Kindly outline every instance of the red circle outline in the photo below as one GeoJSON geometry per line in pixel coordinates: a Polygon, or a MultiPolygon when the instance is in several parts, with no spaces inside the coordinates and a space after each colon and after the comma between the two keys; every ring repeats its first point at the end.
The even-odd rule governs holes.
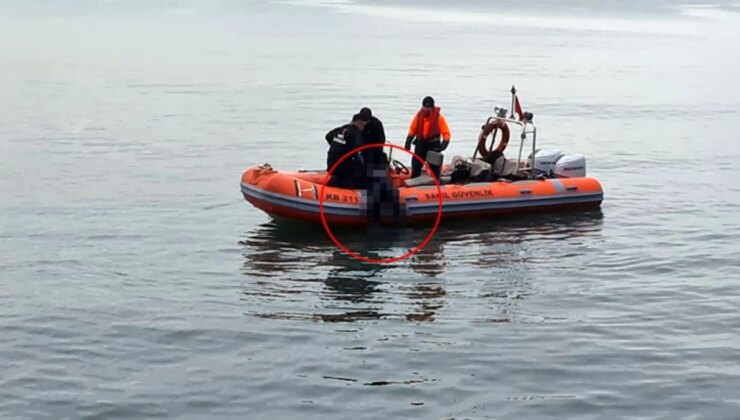
{"type": "Polygon", "coordinates": [[[437,230],[441,220],[443,205],[441,188],[439,181],[434,175],[428,163],[415,153],[400,146],[388,143],[371,144],[363,145],[351,150],[340,158],[327,172],[322,185],[319,196],[320,217],[325,230],[336,246],[352,257],[361,261],[369,263],[376,263],[380,264],[396,262],[410,257],[423,249],[433,237],[437,230]],[[389,147],[401,150],[412,155],[414,159],[419,160],[433,179],[437,188],[438,202],[438,207],[437,216],[433,227],[428,235],[419,245],[407,253],[397,257],[379,259],[371,258],[356,254],[347,248],[340,242],[336,238],[331,231],[327,222],[324,210],[324,192],[331,175],[335,170],[339,164],[352,155],[362,150],[381,147],[389,147]]]}

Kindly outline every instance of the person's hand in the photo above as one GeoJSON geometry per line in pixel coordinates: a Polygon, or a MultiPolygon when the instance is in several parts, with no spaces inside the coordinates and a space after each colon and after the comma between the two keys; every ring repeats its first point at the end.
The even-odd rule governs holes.
{"type": "Polygon", "coordinates": [[[404,146],[406,150],[409,150],[411,146],[414,136],[408,136],[406,139],[405,146],[404,146]]]}
{"type": "Polygon", "coordinates": [[[435,152],[439,153],[444,150],[447,146],[447,142],[444,142],[439,140],[435,140],[429,143],[429,149],[435,152]]]}

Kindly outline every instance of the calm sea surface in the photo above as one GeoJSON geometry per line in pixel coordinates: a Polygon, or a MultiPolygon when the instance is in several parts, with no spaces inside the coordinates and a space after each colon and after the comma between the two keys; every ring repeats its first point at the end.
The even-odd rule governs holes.
{"type": "MultiPolygon", "coordinates": [[[[740,58],[740,8],[736,2],[610,1],[379,1],[40,1],[0,0],[0,418],[257,418],[261,419],[328,418],[663,418],[732,419],[740,417],[740,58]],[[323,168],[327,151],[323,135],[366,105],[383,120],[389,138],[399,144],[423,96],[434,95],[453,132],[447,156],[472,154],[480,125],[496,105],[510,106],[510,86],[517,86],[523,107],[536,115],[539,146],[586,155],[588,174],[602,181],[606,197],[600,211],[444,223],[426,248],[411,259],[391,265],[363,265],[336,249],[323,230],[277,225],[242,199],[239,178],[248,167],[267,162],[279,169],[323,168]]],[[[403,253],[404,243],[355,236],[351,246],[380,248],[384,256],[403,253]]],[[[404,231],[407,245],[423,239],[428,230],[404,231]]]]}

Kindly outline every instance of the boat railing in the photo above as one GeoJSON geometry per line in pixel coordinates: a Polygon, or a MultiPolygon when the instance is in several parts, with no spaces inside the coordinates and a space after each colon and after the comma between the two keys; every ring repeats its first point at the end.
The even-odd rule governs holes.
{"type": "MultiPolygon", "coordinates": [[[[536,143],[537,127],[531,119],[520,120],[504,116],[494,116],[487,117],[486,124],[498,120],[520,129],[512,129],[511,132],[512,137],[518,131],[520,142],[516,163],[515,172],[517,174],[521,172],[527,172],[530,178],[534,178],[534,172],[531,167],[521,168],[522,160],[522,155],[524,151],[524,145],[531,134],[532,141],[531,156],[533,157],[536,151],[536,143]]],[[[394,147],[388,147],[388,158],[389,164],[393,159],[393,155],[394,147]]],[[[393,144],[390,140],[386,140],[385,144],[389,145],[393,144]]]]}
{"type": "MultiPolygon", "coordinates": [[[[498,121],[504,122],[512,126],[520,128],[519,130],[515,129],[510,130],[512,136],[518,133],[520,143],[516,162],[515,173],[517,174],[521,172],[529,172],[529,177],[534,177],[534,172],[529,168],[521,168],[522,160],[522,156],[527,138],[531,133],[532,143],[532,152],[531,156],[534,156],[536,149],[536,137],[537,127],[531,119],[520,120],[500,114],[488,117],[484,125],[498,121]]],[[[474,158],[477,151],[477,147],[474,153],[474,158]]],[[[502,110],[504,115],[507,110],[502,110]]]]}
{"type": "MultiPolygon", "coordinates": [[[[495,118],[520,127],[521,129],[519,134],[520,142],[515,173],[519,173],[525,144],[529,134],[531,134],[532,140],[532,144],[531,155],[533,160],[536,150],[536,142],[537,126],[530,120],[518,120],[511,118],[505,118],[495,117],[495,118]]],[[[531,167],[523,169],[526,171],[530,171],[529,176],[534,178],[534,172],[531,167]]]]}

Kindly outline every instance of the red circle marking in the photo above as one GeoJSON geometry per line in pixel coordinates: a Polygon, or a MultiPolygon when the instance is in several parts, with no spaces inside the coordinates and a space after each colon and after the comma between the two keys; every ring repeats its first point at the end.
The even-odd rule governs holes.
{"type": "Polygon", "coordinates": [[[398,145],[382,143],[364,145],[356,148],[343,155],[330,169],[327,173],[321,187],[319,198],[320,215],[322,223],[327,233],[336,246],[352,257],[364,262],[371,263],[390,263],[408,258],[422,250],[431,239],[437,230],[441,219],[443,206],[441,187],[439,182],[431,170],[430,166],[418,155],[398,145]],[[400,256],[391,258],[378,259],[366,257],[355,253],[348,249],[334,236],[329,227],[326,218],[323,204],[324,202],[324,192],[331,175],[336,169],[340,163],[355,153],[365,149],[378,148],[389,147],[401,150],[411,155],[422,163],[427,172],[431,175],[436,185],[438,198],[438,208],[436,220],[430,232],[424,240],[416,247],[410,251],[400,256]]]}

